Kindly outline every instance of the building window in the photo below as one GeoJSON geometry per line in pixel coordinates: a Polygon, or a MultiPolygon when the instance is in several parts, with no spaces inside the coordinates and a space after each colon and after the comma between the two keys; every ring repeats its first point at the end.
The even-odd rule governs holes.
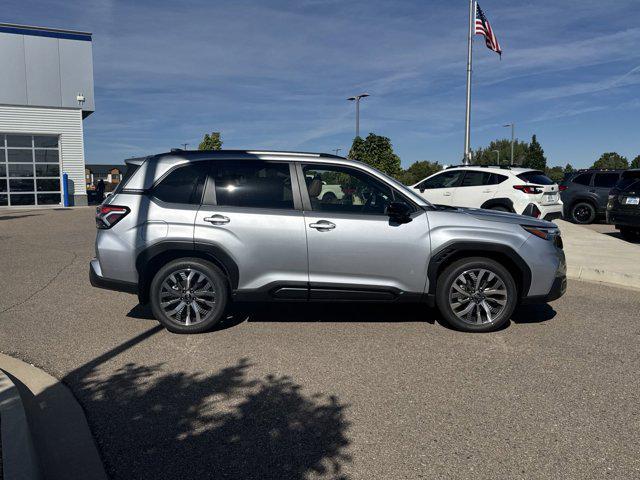
{"type": "Polygon", "coordinates": [[[61,179],[59,137],[55,135],[0,134],[0,206],[35,205],[55,205],[61,203],[61,179]]]}

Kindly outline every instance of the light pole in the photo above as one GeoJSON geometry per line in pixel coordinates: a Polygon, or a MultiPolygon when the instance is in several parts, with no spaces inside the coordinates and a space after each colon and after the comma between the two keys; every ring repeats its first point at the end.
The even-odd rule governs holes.
{"type": "Polygon", "coordinates": [[[500,166],[500,150],[495,150],[491,151],[497,153],[497,165],[500,166]]]}
{"type": "Polygon", "coordinates": [[[190,144],[187,143],[182,143],[184,144],[180,144],[184,147],[184,150],[187,150],[187,146],[190,144]]]}
{"type": "Polygon", "coordinates": [[[511,160],[510,160],[512,167],[514,163],[514,131],[515,125],[512,121],[512,123],[503,125],[503,127],[511,127],[511,160]]]}
{"type": "Polygon", "coordinates": [[[356,137],[359,137],[359,107],[360,99],[363,98],[370,96],[368,93],[363,93],[358,95],[347,98],[347,100],[356,102],[356,137]]]}
{"type": "Polygon", "coordinates": [[[336,156],[338,156],[339,151],[343,150],[341,148],[337,148],[332,150],[334,151],[336,156]]]}

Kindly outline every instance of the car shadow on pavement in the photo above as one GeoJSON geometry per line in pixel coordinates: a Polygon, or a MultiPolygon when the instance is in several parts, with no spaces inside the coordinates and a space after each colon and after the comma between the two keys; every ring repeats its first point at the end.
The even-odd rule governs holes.
{"type": "MultiPolygon", "coordinates": [[[[246,321],[251,322],[281,322],[285,323],[334,322],[379,323],[416,322],[425,322],[433,324],[439,315],[435,309],[428,308],[426,304],[402,303],[337,303],[275,302],[232,304],[226,317],[211,330],[218,331],[234,327],[246,321]]],[[[138,319],[149,320],[154,319],[150,306],[138,304],[128,312],[127,317],[138,319]]]]}
{"type": "Polygon", "coordinates": [[[310,476],[346,480],[342,465],[352,461],[346,450],[350,443],[346,435],[349,424],[345,417],[345,406],[334,396],[303,393],[301,386],[287,375],[268,375],[263,378],[249,378],[248,371],[253,365],[244,357],[232,365],[211,374],[168,371],[163,364],[145,365],[130,363],[106,375],[95,365],[71,373],[63,381],[70,385],[83,406],[109,476],[115,479],[178,479],[182,478],[213,479],[304,479],[310,476]]]}
{"type": "Polygon", "coordinates": [[[512,322],[518,324],[525,324],[540,323],[548,321],[552,319],[556,316],[556,312],[550,304],[532,304],[530,305],[521,305],[517,307],[512,316],[512,322]]]}

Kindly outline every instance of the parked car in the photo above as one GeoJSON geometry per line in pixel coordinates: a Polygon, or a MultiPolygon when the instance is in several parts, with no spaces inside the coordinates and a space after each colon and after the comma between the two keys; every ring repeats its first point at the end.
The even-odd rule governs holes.
{"type": "Polygon", "coordinates": [[[424,198],[435,205],[480,208],[521,214],[549,220],[562,218],[563,208],[558,185],[550,179],[541,171],[524,168],[513,168],[505,166],[454,166],[430,176],[411,186],[424,198]]]}
{"type": "Polygon", "coordinates": [[[299,153],[232,151],[180,152],[127,160],[130,168],[120,186],[96,211],[96,258],[90,262],[90,280],[94,286],[136,293],[141,303],[150,302],[154,316],[172,332],[189,333],[205,331],[223,319],[230,302],[263,300],[423,302],[438,306],[446,322],[463,331],[482,332],[496,329],[508,322],[517,303],[550,301],[560,297],[566,289],[566,267],[560,233],[553,223],[501,212],[435,207],[409,188],[365,164],[330,155],[299,153]],[[344,197],[327,201],[321,195],[323,182],[340,185],[344,197]]]}
{"type": "Polygon", "coordinates": [[[608,170],[586,169],[576,171],[566,175],[560,186],[560,194],[565,207],[565,217],[575,223],[582,224],[591,224],[600,216],[604,217],[606,211],[609,192],[619,180],[623,170],[608,170]]]}
{"type": "Polygon", "coordinates": [[[632,169],[622,173],[620,180],[610,192],[608,197],[607,212],[607,222],[614,225],[621,233],[626,238],[633,241],[640,241],[640,169],[632,169]]]}

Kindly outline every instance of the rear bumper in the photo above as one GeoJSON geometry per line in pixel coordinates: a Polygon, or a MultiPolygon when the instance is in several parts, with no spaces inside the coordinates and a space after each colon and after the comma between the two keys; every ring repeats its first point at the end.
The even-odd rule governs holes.
{"type": "Polygon", "coordinates": [[[90,262],[90,269],[89,276],[91,285],[98,288],[135,294],[138,294],[138,284],[110,279],[103,277],[100,265],[97,259],[93,258],[90,262]]]}
{"type": "Polygon", "coordinates": [[[640,227],[640,214],[635,214],[623,213],[613,210],[609,210],[606,215],[607,219],[607,223],[616,225],[617,226],[621,226],[640,227]]]}

